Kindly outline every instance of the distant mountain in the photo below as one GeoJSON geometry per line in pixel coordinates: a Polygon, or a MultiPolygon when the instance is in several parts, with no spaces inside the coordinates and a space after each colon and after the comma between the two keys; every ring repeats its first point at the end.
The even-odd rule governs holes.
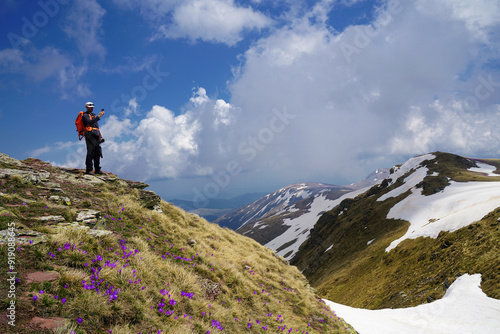
{"type": "Polygon", "coordinates": [[[379,169],[360,181],[347,186],[328,185],[319,183],[303,183],[288,186],[270,194],[229,216],[225,216],[218,220],[219,224],[223,226],[222,220],[232,221],[235,227],[239,225],[237,232],[247,236],[276,251],[287,260],[291,259],[296,253],[299,247],[307,238],[310,230],[314,225],[322,213],[334,207],[337,203],[337,199],[347,194],[373,185],[382,181],[389,173],[389,169],[379,169]]]}
{"type": "Polygon", "coordinates": [[[248,204],[265,195],[265,193],[248,193],[228,199],[210,199],[207,204],[202,207],[192,201],[179,199],[175,199],[169,200],[170,203],[181,208],[187,212],[194,213],[204,218],[209,221],[213,221],[224,215],[232,212],[239,208],[248,204]]]}
{"type": "MultiPolygon", "coordinates": [[[[351,192],[337,199],[330,210],[322,214],[313,227],[304,236],[296,237],[301,245],[291,260],[306,276],[319,293],[327,299],[355,307],[376,309],[414,306],[441,298],[452,282],[462,274],[482,274],[482,290],[490,297],[500,299],[500,160],[484,160],[467,158],[448,153],[436,152],[409,159],[405,164],[393,167],[389,176],[380,183],[363,191],[351,192]]],[[[285,255],[287,244],[282,240],[283,245],[278,254],[285,255]]]]}

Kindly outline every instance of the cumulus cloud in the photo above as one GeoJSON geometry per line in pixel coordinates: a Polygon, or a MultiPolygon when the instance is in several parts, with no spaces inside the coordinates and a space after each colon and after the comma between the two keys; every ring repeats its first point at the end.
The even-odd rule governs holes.
{"type": "MultiPolygon", "coordinates": [[[[490,35],[499,30],[484,8],[483,15],[466,18],[457,14],[452,20],[432,10],[436,7],[424,6],[422,1],[411,2],[389,1],[378,10],[373,22],[367,25],[350,26],[336,34],[322,24],[315,24],[313,20],[298,20],[258,42],[245,53],[243,64],[231,85],[232,103],[246,111],[241,117],[256,130],[273,108],[288,108],[289,112],[297,116],[284,133],[267,150],[259,153],[259,160],[279,177],[299,178],[300,170],[308,170],[310,175],[301,175],[305,179],[328,179],[333,174],[351,179],[382,163],[389,163],[399,157],[435,150],[448,150],[460,153],[469,153],[482,147],[481,154],[496,153],[499,121],[495,118],[497,111],[487,107],[498,102],[498,95],[484,88],[480,90],[486,99],[474,99],[479,76],[489,77],[480,71],[486,60],[476,56],[486,48],[491,48],[491,54],[498,59],[493,43],[485,44],[484,37],[470,26],[477,26],[490,35]],[[477,106],[476,111],[464,110],[460,113],[451,106],[458,101],[466,103],[468,99],[477,106]],[[435,99],[440,99],[442,108],[436,108],[435,99]],[[284,163],[271,163],[281,158],[284,163]],[[460,75],[468,71],[467,79],[460,75]]],[[[489,90],[498,91],[499,73],[492,69],[489,90]]]]}
{"type": "Polygon", "coordinates": [[[444,145],[449,152],[460,152],[467,155],[496,156],[500,153],[500,149],[497,144],[500,140],[500,133],[497,129],[500,112],[500,105],[495,105],[488,108],[479,115],[464,110],[462,102],[458,101],[447,103],[440,101],[435,101],[426,112],[419,108],[414,108],[406,117],[406,121],[403,126],[399,128],[398,132],[390,142],[391,147],[389,152],[395,154],[402,154],[406,155],[419,153],[423,154],[438,149],[444,145]]]}
{"type": "MultiPolygon", "coordinates": [[[[188,177],[209,175],[223,165],[216,158],[225,155],[225,141],[228,137],[227,130],[235,113],[235,109],[228,103],[221,99],[213,99],[207,96],[206,90],[200,87],[194,93],[191,99],[186,105],[186,112],[177,115],[166,107],[156,105],[143,117],[137,122],[132,120],[133,112],[120,118],[115,115],[104,116],[101,122],[101,132],[106,141],[103,145],[106,164],[106,169],[133,179],[148,180],[169,179],[179,177],[188,177]]],[[[73,167],[78,167],[81,163],[75,156],[83,157],[85,152],[80,148],[67,158],[66,165],[73,167]]],[[[128,107],[124,111],[131,107],[141,109],[136,100],[131,100],[128,107]]],[[[45,148],[40,151],[44,152],[45,148]]]]}

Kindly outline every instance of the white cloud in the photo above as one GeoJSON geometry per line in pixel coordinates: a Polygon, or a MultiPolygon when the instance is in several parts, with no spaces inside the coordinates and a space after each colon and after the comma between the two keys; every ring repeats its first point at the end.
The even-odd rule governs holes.
{"type": "Polygon", "coordinates": [[[106,135],[103,138],[108,141],[117,139],[123,136],[129,136],[133,131],[134,124],[130,119],[126,118],[122,120],[115,115],[111,115],[106,120],[101,127],[101,132],[106,135]]]}
{"type": "Polygon", "coordinates": [[[225,43],[223,44],[233,45],[243,39],[242,34],[244,30],[260,29],[270,26],[271,20],[261,13],[257,12],[249,7],[241,7],[236,5],[233,0],[192,0],[184,3],[173,10],[172,17],[172,24],[160,26],[160,30],[164,37],[171,38],[187,38],[193,41],[200,40],[208,42],[225,43]]]}
{"type": "Polygon", "coordinates": [[[247,30],[261,29],[268,27],[272,24],[272,20],[262,13],[250,7],[239,6],[234,0],[190,0],[184,1],[172,0],[168,1],[150,0],[140,2],[128,0],[113,0],[124,8],[134,9],[139,8],[141,13],[156,26],[157,32],[153,38],[185,38],[194,42],[198,40],[209,42],[233,45],[243,39],[243,33],[247,30]]]}
{"type": "Polygon", "coordinates": [[[107,13],[96,0],[76,0],[66,20],[64,30],[67,35],[76,42],[81,54],[85,56],[96,55],[100,57],[104,57],[106,53],[106,49],[100,40],[101,38],[103,16],[107,13]]]}
{"type": "Polygon", "coordinates": [[[193,105],[198,106],[204,103],[209,101],[206,90],[202,87],[199,87],[197,91],[192,95],[194,96],[190,98],[190,101],[193,105]]]}
{"type": "Polygon", "coordinates": [[[199,123],[192,111],[181,115],[175,116],[173,112],[161,106],[154,106],[138,124],[134,124],[130,119],[118,119],[114,114],[105,119],[101,128],[101,132],[106,141],[104,147],[107,167],[117,173],[123,173],[140,179],[163,178],[172,178],[183,174],[186,169],[190,169],[189,160],[198,154],[198,146],[196,138],[201,128],[199,123]]]}
{"type": "Polygon", "coordinates": [[[495,156],[500,154],[500,147],[496,144],[500,142],[500,132],[498,128],[498,118],[500,114],[500,105],[493,105],[479,114],[467,112],[460,101],[451,101],[447,102],[435,101],[425,113],[416,108],[408,114],[406,123],[398,130],[398,134],[392,139],[391,153],[402,154],[426,153],[445,145],[449,152],[461,152],[470,156],[477,154],[485,156],[495,156]]]}
{"type": "Polygon", "coordinates": [[[451,19],[461,21],[470,33],[475,37],[487,41],[490,28],[500,24],[500,3],[496,0],[478,0],[474,1],[462,0],[444,0],[440,2],[425,0],[415,1],[418,9],[426,13],[435,15],[441,19],[447,21],[451,19]]]}
{"type": "MultiPolygon", "coordinates": [[[[475,94],[477,79],[485,60],[476,55],[491,47],[491,56],[499,58],[492,43],[485,44],[483,39],[463,37],[471,30],[468,21],[458,20],[451,23],[428,11],[417,11],[411,2],[391,1],[380,9],[375,20],[371,25],[350,26],[337,36],[321,24],[314,24],[298,20],[261,40],[245,53],[243,66],[236,71],[237,76],[230,86],[232,94],[231,103],[245,110],[239,124],[254,132],[264,125],[271,109],[287,107],[290,113],[297,115],[297,119],[258,156],[259,164],[273,167],[265,171],[281,177],[312,179],[324,179],[341,176],[359,178],[361,169],[376,168],[385,161],[393,162],[399,156],[417,154],[423,151],[447,150],[465,153],[477,152],[481,154],[499,151],[495,140],[499,133],[500,122],[488,105],[500,103],[498,94],[490,93],[486,99],[479,99],[480,108],[473,112],[468,110],[458,113],[447,105],[454,101],[464,101],[475,94]],[[433,103],[437,96],[442,100],[447,111],[440,111],[433,103]],[[473,68],[468,80],[458,79],[467,68],[473,68]],[[302,170],[309,171],[310,175],[300,175],[302,170]]],[[[480,26],[486,33],[499,32],[498,26],[489,23],[480,26]]],[[[492,81],[500,82],[499,73],[492,71],[492,81]]],[[[486,96],[488,91],[484,88],[480,91],[486,96]]],[[[492,90],[500,89],[493,85],[492,90]]]]}
{"type": "Polygon", "coordinates": [[[223,100],[222,99],[218,99],[215,104],[214,110],[215,116],[214,125],[216,129],[221,124],[227,126],[231,125],[232,117],[232,108],[231,104],[227,103],[223,100]]]}
{"type": "Polygon", "coordinates": [[[139,105],[136,98],[133,98],[129,100],[128,105],[124,110],[124,114],[127,118],[128,117],[131,115],[140,115],[140,110],[139,105]]]}

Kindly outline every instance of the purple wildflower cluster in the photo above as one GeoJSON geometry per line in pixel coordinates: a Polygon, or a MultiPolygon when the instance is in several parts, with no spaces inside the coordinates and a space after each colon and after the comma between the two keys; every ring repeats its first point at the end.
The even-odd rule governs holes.
{"type": "Polygon", "coordinates": [[[182,291],[181,290],[181,295],[190,299],[192,299],[194,295],[194,293],[189,293],[182,291]]]}
{"type": "MultiPolygon", "coordinates": [[[[99,275],[102,268],[101,266],[97,267],[98,268],[92,267],[91,270],[93,274],[90,277],[90,281],[88,282],[82,279],[82,284],[84,289],[95,290],[97,294],[99,294],[99,290],[102,283],[103,283],[103,279],[99,279],[99,275]]],[[[117,299],[118,294],[121,290],[113,286],[109,286],[109,284],[105,284],[107,289],[104,292],[104,296],[109,295],[109,303],[117,299]]],[[[92,261],[92,263],[95,264],[103,260],[102,256],[98,255],[92,261]]],[[[105,268],[107,266],[115,268],[117,263],[112,263],[108,260],[105,264],[105,268]]]]}
{"type": "MultiPolygon", "coordinates": [[[[68,242],[67,241],[64,245],[64,246],[58,248],[59,253],[60,252],[64,250],[63,249],[67,251],[72,250],[77,250],[77,251],[82,253],[84,254],[88,253],[84,250],[78,249],[77,248],[76,244],[72,244],[68,242]]],[[[52,257],[53,259],[52,253],[49,253],[52,257]]],[[[55,246],[57,243],[56,241],[55,246]]]]}
{"type": "MultiPolygon", "coordinates": [[[[160,314],[164,313],[167,317],[174,314],[174,310],[172,309],[168,309],[166,310],[164,309],[167,305],[173,307],[177,304],[177,302],[172,296],[168,290],[164,289],[160,290],[160,292],[163,296],[168,297],[165,299],[164,297],[158,304],[158,310],[160,314]],[[168,304],[167,304],[167,300],[168,298],[168,304]]],[[[190,293],[182,291],[181,292],[181,296],[191,299],[194,297],[194,293],[190,293]]],[[[185,318],[188,315],[184,315],[185,318]]]]}
{"type": "MultiPolygon", "coordinates": [[[[167,305],[171,306],[175,306],[178,302],[174,299],[173,299],[169,291],[165,289],[163,289],[159,292],[164,296],[168,296],[168,305],[167,302],[165,298],[163,298],[158,304],[158,309],[161,315],[164,311],[164,307],[167,306],[167,305]]],[[[174,314],[174,310],[167,309],[166,311],[165,309],[165,316],[169,316],[174,314]]]]}
{"type": "Polygon", "coordinates": [[[212,321],[212,327],[221,330],[219,331],[223,331],[223,329],[224,329],[222,325],[219,321],[213,320],[212,321]]]}

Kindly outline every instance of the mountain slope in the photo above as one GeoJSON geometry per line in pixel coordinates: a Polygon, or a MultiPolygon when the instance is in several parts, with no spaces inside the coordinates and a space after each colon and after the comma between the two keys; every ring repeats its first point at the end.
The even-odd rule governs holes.
{"type": "Polygon", "coordinates": [[[339,205],[322,215],[292,261],[309,279],[314,287],[329,300],[356,307],[371,308],[402,307],[413,306],[442,297],[447,287],[462,273],[481,273],[483,278],[482,288],[491,297],[500,298],[500,257],[500,233],[499,228],[500,208],[500,174],[494,173],[500,165],[500,160],[476,160],[445,153],[437,152],[411,159],[403,165],[394,167],[390,177],[366,192],[355,197],[344,198],[339,205]]]}
{"type": "MultiPolygon", "coordinates": [[[[243,226],[239,228],[237,232],[249,237],[271,249],[276,250],[277,254],[288,260],[295,255],[299,247],[307,238],[310,230],[323,212],[328,211],[339,203],[338,199],[351,193],[358,193],[358,189],[381,182],[389,173],[389,169],[379,169],[363,180],[348,186],[337,186],[307,183],[289,186],[279,190],[262,199],[257,203],[268,210],[259,213],[246,221],[243,226]]],[[[256,210],[250,206],[239,210],[243,213],[242,217],[247,217],[256,210]]]]}
{"type": "Polygon", "coordinates": [[[304,199],[324,191],[329,190],[333,192],[349,191],[350,187],[342,187],[319,183],[304,182],[306,183],[293,184],[280,189],[264,196],[263,196],[250,204],[239,209],[229,214],[223,216],[214,222],[221,226],[230,228],[236,230],[245,225],[260,219],[266,216],[282,210],[286,206],[292,205],[304,199]]]}
{"type": "Polygon", "coordinates": [[[206,221],[165,202],[153,192],[144,190],[148,184],[123,180],[109,173],[102,175],[86,175],[83,170],[58,168],[36,159],[16,160],[0,153],[0,272],[1,288],[0,333],[54,333],[46,326],[53,326],[60,333],[114,333],[125,334],[148,333],[242,333],[281,332],[290,330],[313,333],[354,333],[351,327],[336,317],[314,293],[301,273],[269,250],[250,239],[206,221]]]}

